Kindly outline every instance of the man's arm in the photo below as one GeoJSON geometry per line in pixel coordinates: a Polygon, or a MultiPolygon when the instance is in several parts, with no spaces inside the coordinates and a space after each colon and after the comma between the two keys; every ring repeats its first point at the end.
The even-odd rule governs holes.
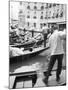
{"type": "Polygon", "coordinates": [[[62,31],[59,31],[59,35],[61,39],[66,39],[66,30],[62,31]]]}

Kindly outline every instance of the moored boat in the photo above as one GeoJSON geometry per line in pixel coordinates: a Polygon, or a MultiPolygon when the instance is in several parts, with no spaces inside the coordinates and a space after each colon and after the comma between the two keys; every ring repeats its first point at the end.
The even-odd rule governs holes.
{"type": "MultiPolygon", "coordinates": [[[[23,60],[26,58],[26,59],[29,58],[33,57],[39,54],[45,50],[46,50],[50,47],[47,47],[43,48],[45,47],[34,48],[30,47],[32,48],[29,48],[29,50],[21,51],[24,52],[18,55],[12,56],[10,58],[10,62],[13,62],[23,60]]],[[[21,48],[21,50],[22,50],[22,49],[21,48]]]]}

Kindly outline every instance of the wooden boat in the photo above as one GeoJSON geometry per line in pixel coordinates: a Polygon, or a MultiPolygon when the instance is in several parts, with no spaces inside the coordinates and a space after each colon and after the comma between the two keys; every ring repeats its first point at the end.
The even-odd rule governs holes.
{"type": "Polygon", "coordinates": [[[41,47],[37,48],[31,48],[33,47],[29,48],[29,50],[22,51],[24,52],[22,55],[10,57],[10,63],[13,62],[17,61],[17,62],[25,59],[26,58],[27,59],[35,56],[39,54],[45,50],[46,50],[50,47],[40,48],[41,47]]]}
{"type": "Polygon", "coordinates": [[[40,45],[43,43],[43,40],[37,40],[36,42],[34,41],[28,41],[22,44],[11,45],[9,45],[13,47],[24,48],[25,50],[31,48],[29,47],[34,47],[34,45],[38,47],[40,45]]]}
{"type": "MultiPolygon", "coordinates": [[[[42,45],[43,41],[44,41],[41,35],[42,34],[39,34],[33,37],[29,40],[24,41],[21,45],[20,43],[18,44],[10,45],[13,47],[15,47],[27,49],[30,47],[32,47],[42,45]]],[[[28,34],[23,34],[26,36],[28,34]]]]}

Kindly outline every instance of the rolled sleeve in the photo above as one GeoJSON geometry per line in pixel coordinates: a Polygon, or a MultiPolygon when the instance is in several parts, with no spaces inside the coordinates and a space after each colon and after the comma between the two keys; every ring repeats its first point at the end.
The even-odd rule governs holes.
{"type": "Polygon", "coordinates": [[[63,31],[59,31],[59,35],[61,39],[66,39],[66,31],[65,30],[63,31]]]}

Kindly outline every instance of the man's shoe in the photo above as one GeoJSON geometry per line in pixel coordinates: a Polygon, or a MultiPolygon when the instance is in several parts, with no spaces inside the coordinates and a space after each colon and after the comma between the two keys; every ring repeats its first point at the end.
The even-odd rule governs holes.
{"type": "MultiPolygon", "coordinates": [[[[47,72],[44,72],[44,76],[47,76],[47,72]]],[[[51,72],[49,75],[50,76],[52,76],[51,72]]]]}
{"type": "Polygon", "coordinates": [[[57,77],[56,80],[58,83],[60,81],[60,77],[57,77]]]}
{"type": "Polygon", "coordinates": [[[46,78],[44,80],[43,78],[43,82],[47,85],[45,86],[48,86],[48,79],[46,78]]]}

